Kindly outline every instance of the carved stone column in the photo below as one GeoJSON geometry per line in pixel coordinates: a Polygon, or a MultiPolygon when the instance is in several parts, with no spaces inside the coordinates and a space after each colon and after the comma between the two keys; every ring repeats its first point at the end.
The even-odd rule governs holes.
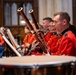
{"type": "Polygon", "coordinates": [[[52,18],[53,17],[54,9],[54,0],[47,0],[47,16],[48,16],[52,18]]]}
{"type": "Polygon", "coordinates": [[[1,0],[0,3],[0,26],[3,26],[3,0],[1,0]]]}

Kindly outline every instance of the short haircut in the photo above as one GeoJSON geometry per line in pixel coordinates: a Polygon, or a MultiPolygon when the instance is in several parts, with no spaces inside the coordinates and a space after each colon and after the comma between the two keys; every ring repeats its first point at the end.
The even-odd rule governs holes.
{"type": "Polygon", "coordinates": [[[49,22],[53,22],[52,18],[48,17],[44,17],[46,18],[43,18],[43,20],[48,20],[49,22]]]}
{"type": "Polygon", "coordinates": [[[70,20],[70,17],[68,13],[66,12],[58,12],[53,15],[55,16],[60,15],[60,19],[66,19],[69,24],[70,20]]]}

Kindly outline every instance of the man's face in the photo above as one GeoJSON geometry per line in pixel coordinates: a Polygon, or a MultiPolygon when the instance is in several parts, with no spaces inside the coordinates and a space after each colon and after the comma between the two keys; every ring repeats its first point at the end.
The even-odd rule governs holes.
{"type": "Polygon", "coordinates": [[[47,20],[43,20],[42,22],[42,26],[45,30],[46,29],[49,27],[49,23],[51,23],[47,20]]]}
{"type": "Polygon", "coordinates": [[[49,27],[50,25],[49,29],[50,27],[50,32],[56,32],[56,29],[54,24],[53,23],[55,22],[50,22],[50,23],[49,27]]]}
{"type": "Polygon", "coordinates": [[[63,26],[63,22],[60,18],[60,15],[56,15],[58,16],[54,16],[54,20],[53,18],[54,22],[53,24],[55,25],[56,31],[58,33],[62,31],[63,26]]]}
{"type": "Polygon", "coordinates": [[[30,32],[28,28],[26,26],[24,30],[25,33],[29,33],[30,32]]]}

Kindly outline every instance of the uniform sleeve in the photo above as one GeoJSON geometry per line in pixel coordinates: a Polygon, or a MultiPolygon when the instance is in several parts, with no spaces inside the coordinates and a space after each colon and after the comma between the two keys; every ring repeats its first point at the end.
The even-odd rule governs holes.
{"type": "Polygon", "coordinates": [[[75,48],[74,41],[73,41],[68,37],[67,37],[63,39],[62,40],[58,49],[57,48],[57,52],[53,54],[60,55],[70,55],[70,56],[74,54],[75,51],[76,53],[75,49],[76,50],[75,48]]]}
{"type": "Polygon", "coordinates": [[[3,40],[1,33],[0,35],[0,44],[1,46],[5,44],[4,38],[3,40]]]}

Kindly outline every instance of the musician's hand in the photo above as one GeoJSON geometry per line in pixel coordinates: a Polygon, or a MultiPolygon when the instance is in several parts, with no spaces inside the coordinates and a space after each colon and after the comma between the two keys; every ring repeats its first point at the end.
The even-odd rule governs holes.
{"type": "Polygon", "coordinates": [[[32,47],[37,47],[35,46],[39,45],[39,41],[38,43],[36,40],[32,43],[32,47]]]}
{"type": "Polygon", "coordinates": [[[27,48],[31,45],[28,43],[26,43],[22,45],[23,48],[27,48]]]}
{"type": "Polygon", "coordinates": [[[43,51],[43,55],[50,56],[50,55],[49,51],[48,53],[44,53],[43,51]]]}
{"type": "Polygon", "coordinates": [[[38,48],[39,50],[39,45],[38,47],[39,43],[40,42],[34,41],[31,46],[31,50],[34,50],[38,48]]]}

